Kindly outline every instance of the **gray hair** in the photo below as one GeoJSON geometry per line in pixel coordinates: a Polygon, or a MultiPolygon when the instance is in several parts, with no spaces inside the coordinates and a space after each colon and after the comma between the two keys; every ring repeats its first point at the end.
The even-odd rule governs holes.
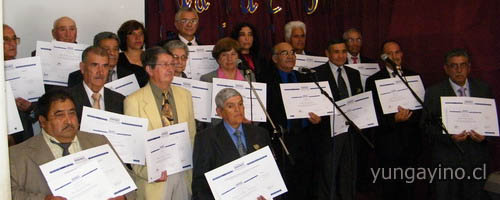
{"type": "Polygon", "coordinates": [[[172,50],[177,49],[183,49],[185,51],[187,58],[189,55],[189,50],[187,45],[181,41],[179,40],[174,40],[167,42],[163,47],[163,48],[172,53],[172,50]]]}
{"type": "Polygon", "coordinates": [[[99,46],[100,41],[104,40],[105,39],[115,39],[120,45],[120,41],[118,37],[115,33],[109,32],[101,32],[94,36],[93,45],[95,46],[99,46]]]}
{"type": "Polygon", "coordinates": [[[453,57],[457,57],[462,56],[468,59],[467,60],[470,64],[470,58],[468,53],[466,49],[457,48],[449,51],[445,54],[445,63],[447,64],[450,58],[451,59],[453,57]]]}
{"type": "Polygon", "coordinates": [[[362,35],[360,31],[358,29],[354,28],[351,28],[347,30],[343,33],[343,39],[345,40],[349,39],[346,37],[348,37],[347,35],[352,32],[357,32],[362,38],[362,35]]]}
{"type": "Polygon", "coordinates": [[[193,8],[189,7],[182,7],[176,12],[175,17],[175,21],[181,20],[180,19],[180,15],[185,12],[193,12],[198,20],[199,18],[198,14],[193,8]]]}
{"type": "Polygon", "coordinates": [[[221,109],[224,107],[224,103],[230,98],[235,96],[239,96],[242,97],[240,93],[236,90],[232,88],[225,88],[218,92],[215,98],[216,107],[221,109]]]}
{"type": "Polygon", "coordinates": [[[290,41],[291,34],[293,29],[296,28],[301,28],[304,32],[305,35],[306,33],[306,25],[301,21],[291,21],[287,23],[284,28],[285,30],[285,41],[288,42],[290,41]]]}

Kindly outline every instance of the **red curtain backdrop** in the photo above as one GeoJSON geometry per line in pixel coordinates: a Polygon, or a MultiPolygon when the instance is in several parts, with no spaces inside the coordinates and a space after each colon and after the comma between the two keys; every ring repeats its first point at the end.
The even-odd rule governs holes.
{"type": "MultiPolygon", "coordinates": [[[[497,100],[497,108],[500,95],[500,55],[498,51],[500,47],[500,1],[496,0],[341,0],[318,0],[317,10],[309,16],[304,9],[310,6],[313,0],[253,0],[258,6],[257,12],[244,14],[239,4],[243,3],[242,7],[246,7],[249,0],[205,0],[211,4],[207,10],[199,14],[200,18],[198,36],[201,42],[205,44],[213,44],[219,39],[230,34],[232,27],[240,22],[248,22],[257,26],[262,54],[269,58],[273,44],[284,41],[284,26],[288,21],[301,20],[307,25],[307,33],[306,50],[322,56],[328,40],[341,37],[344,30],[353,27],[360,29],[363,35],[363,45],[362,54],[374,58],[378,58],[380,54],[380,45],[384,40],[393,39],[400,42],[404,55],[404,65],[421,74],[425,85],[429,86],[446,78],[442,67],[444,62],[444,53],[453,48],[463,47],[469,50],[472,58],[472,77],[483,79],[491,86],[497,100]],[[272,8],[281,7],[281,11],[275,14],[270,13],[272,1],[272,8]]],[[[146,22],[148,45],[153,45],[165,37],[167,31],[175,31],[173,20],[181,0],[146,0],[146,22]]],[[[494,155],[499,155],[500,145],[496,145],[494,155]]],[[[199,2],[202,0],[192,0],[191,8],[195,6],[195,1],[199,2]]],[[[500,166],[497,161],[494,168],[498,169],[500,166]]]]}

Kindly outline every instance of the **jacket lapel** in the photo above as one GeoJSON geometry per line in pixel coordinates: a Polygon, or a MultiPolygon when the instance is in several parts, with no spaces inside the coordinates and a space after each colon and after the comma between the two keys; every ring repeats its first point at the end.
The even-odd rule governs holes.
{"type": "Polygon", "coordinates": [[[240,157],[235,145],[229,134],[223,124],[223,122],[222,122],[217,125],[217,127],[216,132],[218,140],[216,140],[221,151],[227,153],[229,158],[232,158],[229,160],[233,160],[236,159],[240,157]]]}
{"type": "Polygon", "coordinates": [[[142,109],[143,109],[144,115],[148,118],[150,123],[150,127],[148,127],[148,130],[152,130],[163,127],[162,126],[161,117],[156,104],[156,100],[155,99],[150,85],[148,83],[144,88],[142,98],[143,96],[143,101],[144,105],[142,109]]]}
{"type": "Polygon", "coordinates": [[[172,91],[176,109],[177,118],[179,123],[181,122],[185,122],[189,121],[188,118],[188,112],[178,112],[180,111],[184,111],[187,109],[181,109],[186,107],[186,103],[184,96],[181,92],[181,89],[176,86],[171,85],[172,91]]]}
{"type": "Polygon", "coordinates": [[[243,124],[242,124],[245,135],[247,148],[247,153],[251,153],[261,148],[262,148],[258,142],[257,135],[250,131],[247,125],[243,124]]]}
{"type": "Polygon", "coordinates": [[[76,93],[78,96],[77,100],[78,99],[80,99],[82,103],[83,106],[92,107],[85,89],[83,85],[83,82],[79,84],[77,88],[80,91],[76,93]]]}
{"type": "Polygon", "coordinates": [[[30,150],[27,151],[30,153],[30,157],[37,165],[41,165],[46,163],[55,159],[44,139],[42,135],[38,135],[38,136],[33,137],[32,141],[29,146],[30,150]]]}

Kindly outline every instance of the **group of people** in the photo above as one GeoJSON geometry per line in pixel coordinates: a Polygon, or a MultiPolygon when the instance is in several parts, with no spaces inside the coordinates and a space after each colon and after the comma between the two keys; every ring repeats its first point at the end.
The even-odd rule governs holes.
{"type": "MultiPolygon", "coordinates": [[[[463,96],[493,98],[487,83],[469,77],[471,69],[471,58],[465,49],[454,49],[445,54],[443,69],[449,78],[425,90],[424,110],[411,110],[398,105],[398,113],[383,114],[375,83],[376,80],[404,76],[419,75],[406,67],[401,46],[397,41],[389,40],[382,44],[381,53],[387,55],[397,66],[393,66],[361,55],[362,33],[354,28],[346,30],[342,38],[330,40],[324,48],[324,56],[328,57],[328,62],[314,68],[315,77],[294,70],[297,54],[312,55],[305,50],[306,26],[300,20],[286,23],[284,41],[273,46],[271,60],[260,54],[257,30],[252,24],[244,23],[235,26],[231,35],[216,41],[212,54],[218,65],[216,70],[200,77],[201,81],[212,82],[213,78],[263,82],[267,84],[267,107],[271,118],[281,131],[277,136],[270,122],[257,123],[246,120],[242,95],[233,89],[224,89],[215,94],[216,112],[223,119],[205,123],[195,120],[191,93],[184,88],[172,85],[173,76],[187,77],[184,71],[189,55],[188,46],[202,45],[196,35],[199,19],[196,11],[190,8],[180,8],[176,14],[174,23],[177,31],[156,46],[144,49],[146,27],[133,19],[122,24],[117,33],[102,32],[95,35],[93,45],[83,51],[79,70],[69,74],[68,87],[63,88],[47,85],[45,94],[35,104],[21,98],[15,98],[25,131],[9,136],[11,181],[13,199],[65,199],[52,195],[38,166],[66,155],[108,143],[105,137],[78,131],[83,106],[149,119],[148,131],[179,123],[187,122],[193,149],[193,170],[172,174],[164,171],[158,180],[149,184],[146,165],[125,165],[138,187],[137,191],[114,199],[153,199],[194,200],[214,198],[203,174],[265,146],[270,145],[288,190],[280,199],[330,199],[354,200],[358,191],[362,191],[372,179],[367,166],[372,166],[367,156],[372,150],[352,127],[345,133],[333,136],[334,121],[332,116],[321,117],[311,111],[308,119],[287,119],[279,84],[316,81],[328,81],[335,102],[368,91],[372,91],[379,126],[361,131],[375,144],[376,162],[380,168],[409,168],[421,166],[419,162],[423,143],[428,143],[431,148],[431,167],[465,168],[466,174],[488,162],[487,138],[473,130],[443,136],[439,122],[441,115],[440,96],[463,96]],[[104,87],[105,83],[130,75],[135,74],[141,88],[127,97],[104,87]],[[359,71],[345,64],[379,63],[380,71],[369,77],[364,89],[359,71]],[[41,134],[34,134],[31,126],[36,121],[40,122],[41,134]],[[241,63],[254,72],[249,74],[237,68],[241,63]],[[277,138],[282,138],[290,154],[286,153],[277,138]],[[462,147],[464,154],[457,150],[455,144],[462,147]]],[[[488,195],[500,200],[500,173],[492,173],[488,182],[484,179],[472,180],[440,180],[433,182],[433,196],[437,199],[488,199],[488,195]]],[[[377,181],[379,199],[414,199],[414,183],[395,179],[377,181]]],[[[76,43],[77,30],[75,21],[68,17],[61,17],[54,22],[52,34],[56,41],[76,43]]],[[[20,39],[11,27],[4,24],[4,60],[15,59],[20,39]]]]}

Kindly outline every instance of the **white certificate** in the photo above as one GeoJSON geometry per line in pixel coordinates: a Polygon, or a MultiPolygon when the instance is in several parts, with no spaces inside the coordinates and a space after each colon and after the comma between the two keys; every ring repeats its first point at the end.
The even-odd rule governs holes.
{"type": "Polygon", "coordinates": [[[271,199],[287,192],[287,189],[282,178],[273,156],[268,146],[235,160],[211,171],[205,173],[205,177],[216,200],[254,200],[261,195],[267,199],[271,199]]]}
{"type": "Polygon", "coordinates": [[[44,80],[45,84],[64,86],[67,86],[67,82],[69,74],[74,71],[79,70],[79,64],[82,60],[82,54],[85,49],[89,46],[85,44],[65,43],[67,42],[52,41],[52,46],[50,54],[52,63],[47,67],[42,65],[43,70],[44,74],[44,80]]]}
{"type": "MultiPolygon", "coordinates": [[[[216,118],[221,119],[216,113],[215,97],[219,91],[225,88],[232,88],[238,91],[242,96],[245,109],[245,118],[251,121],[258,122],[266,122],[266,116],[253,92],[251,92],[248,82],[244,81],[233,80],[227,79],[213,78],[212,100],[212,104],[211,108],[212,112],[212,118],[216,118]]],[[[266,101],[267,89],[265,83],[252,82],[252,84],[264,105],[265,106],[266,101]]]]}
{"type": "Polygon", "coordinates": [[[15,102],[15,98],[12,91],[10,82],[6,80],[5,85],[6,100],[7,110],[7,124],[8,134],[11,134],[19,132],[24,130],[22,124],[17,107],[15,102]]]}
{"type": "MultiPolygon", "coordinates": [[[[321,92],[315,83],[311,82],[306,83],[288,83],[280,84],[281,93],[286,114],[287,118],[288,119],[310,118],[308,112],[312,112],[319,116],[334,115],[333,105],[321,92]]],[[[318,83],[332,98],[330,87],[327,81],[323,81],[318,83]]]]}
{"type": "MultiPolygon", "coordinates": [[[[369,91],[335,102],[344,112],[358,127],[360,129],[368,128],[378,126],[378,123],[374,105],[371,91],[369,91]]],[[[348,131],[349,125],[346,124],[346,120],[336,108],[336,112],[334,122],[334,136],[348,131]]]]}
{"type": "Polygon", "coordinates": [[[123,162],[134,164],[144,165],[145,161],[144,142],[144,136],[147,131],[148,125],[148,120],[146,119],[123,115],[87,107],[83,107],[80,130],[87,132],[106,136],[123,162]]]}
{"type": "Polygon", "coordinates": [[[294,70],[298,70],[301,67],[308,68],[310,69],[326,63],[329,60],[328,57],[312,56],[306,55],[296,54],[296,64],[294,68],[294,70]]]}
{"type": "Polygon", "coordinates": [[[442,122],[450,134],[458,134],[464,131],[469,131],[473,130],[485,136],[499,136],[499,130],[495,100],[493,99],[470,97],[441,97],[441,104],[442,122]]]}
{"type": "Polygon", "coordinates": [[[181,78],[179,77],[174,77],[172,84],[182,87],[190,91],[192,95],[192,99],[194,110],[195,118],[200,121],[205,122],[211,122],[211,109],[212,87],[212,83],[205,82],[192,79],[181,78]]]}
{"type": "Polygon", "coordinates": [[[161,172],[166,170],[168,175],[170,175],[187,170],[192,168],[192,150],[187,123],[183,123],[177,124],[149,131],[146,135],[146,159],[148,174],[148,182],[152,182],[161,177],[161,172]]]}
{"type": "Polygon", "coordinates": [[[105,87],[121,94],[125,96],[127,96],[140,89],[137,79],[134,73],[114,81],[105,84],[105,87]]]}
{"type": "Polygon", "coordinates": [[[379,71],[380,71],[379,66],[377,63],[363,63],[359,64],[347,64],[347,66],[348,66],[355,69],[359,71],[360,73],[363,89],[365,89],[366,81],[367,78],[372,75],[379,71]]]}
{"type": "Polygon", "coordinates": [[[15,97],[20,97],[31,102],[36,102],[40,96],[42,96],[45,92],[43,84],[43,75],[41,65],[40,57],[30,57],[18,59],[5,61],[5,79],[11,83],[13,93],[15,97]]]}
{"type": "Polygon", "coordinates": [[[50,82],[49,77],[49,73],[47,73],[52,71],[51,68],[54,64],[54,60],[52,56],[52,50],[53,46],[51,42],[39,41],[37,41],[36,46],[36,56],[40,57],[43,76],[44,84],[49,84],[50,82]]]}
{"type": "MultiPolygon", "coordinates": [[[[400,106],[404,108],[413,110],[422,109],[422,105],[417,101],[410,91],[402,81],[397,77],[396,78],[392,78],[377,80],[375,82],[377,89],[378,95],[384,114],[394,113],[398,112],[397,107],[400,106]]],[[[425,91],[421,78],[417,75],[412,76],[404,76],[410,86],[415,92],[420,99],[424,99],[425,91]]]]}
{"type": "Polygon", "coordinates": [[[188,46],[189,50],[189,54],[188,59],[186,66],[185,72],[187,77],[196,80],[200,80],[200,77],[205,74],[213,71],[217,69],[218,65],[216,61],[212,56],[212,52],[214,45],[200,45],[198,46],[188,46]]]}
{"type": "MultiPolygon", "coordinates": [[[[75,188],[67,190],[76,194],[70,194],[77,198],[89,197],[85,194],[78,194],[88,192],[92,193],[96,190],[105,189],[110,192],[104,199],[124,195],[135,190],[137,187],[125,168],[109,145],[105,144],[100,146],[89,149],[65,156],[53,161],[47,163],[40,166],[40,168],[50,187],[52,192],[59,191],[58,188],[67,187],[63,185],[68,182],[68,178],[75,177],[68,174],[74,173],[73,172],[87,167],[89,163],[93,166],[92,169],[100,171],[96,177],[86,183],[90,185],[96,185],[99,187],[85,189],[83,188],[77,188],[82,185],[76,184],[75,188]]],[[[68,197],[67,194],[58,196],[68,197]]]]}

